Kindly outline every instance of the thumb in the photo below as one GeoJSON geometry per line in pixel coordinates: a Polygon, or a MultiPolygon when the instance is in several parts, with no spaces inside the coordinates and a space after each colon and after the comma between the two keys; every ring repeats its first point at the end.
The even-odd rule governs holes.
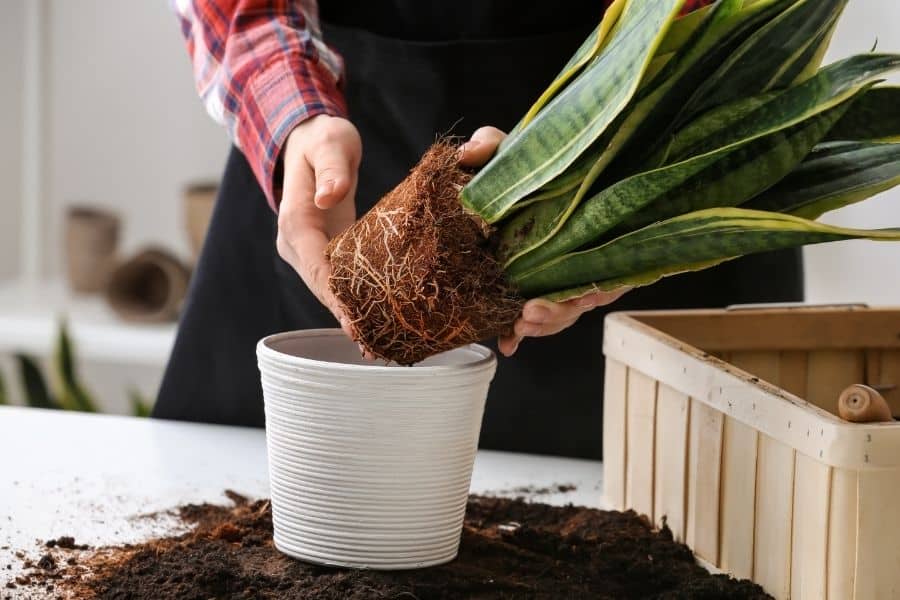
{"type": "Polygon", "coordinates": [[[318,208],[323,209],[331,208],[343,200],[348,194],[355,183],[356,173],[352,158],[340,144],[327,144],[319,147],[310,161],[314,171],[316,188],[314,202],[318,208]]]}

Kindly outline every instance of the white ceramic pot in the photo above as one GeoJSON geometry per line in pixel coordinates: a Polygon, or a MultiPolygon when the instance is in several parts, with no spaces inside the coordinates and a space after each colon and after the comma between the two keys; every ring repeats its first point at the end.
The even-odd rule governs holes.
{"type": "Polygon", "coordinates": [[[433,357],[413,367],[387,366],[362,360],[356,345],[339,330],[324,329],[282,333],[265,338],[256,346],[265,402],[267,438],[275,546],[287,555],[321,564],[370,569],[411,569],[446,563],[457,554],[487,390],[496,368],[496,359],[489,349],[475,344],[433,357]]]}

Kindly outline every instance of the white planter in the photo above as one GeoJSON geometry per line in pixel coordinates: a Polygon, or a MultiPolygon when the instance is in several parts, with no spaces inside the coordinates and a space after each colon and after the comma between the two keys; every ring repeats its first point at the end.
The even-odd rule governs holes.
{"type": "Polygon", "coordinates": [[[356,345],[339,330],[324,329],[282,333],[265,338],[256,346],[264,394],[275,547],[296,558],[322,564],[371,569],[411,569],[449,562],[457,553],[485,401],[497,360],[489,349],[473,345],[436,356],[412,367],[386,366],[363,361],[356,345]]]}

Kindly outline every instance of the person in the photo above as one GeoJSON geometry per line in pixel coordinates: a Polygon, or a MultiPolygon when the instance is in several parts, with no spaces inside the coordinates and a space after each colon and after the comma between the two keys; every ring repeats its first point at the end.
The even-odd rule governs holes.
{"type": "MultiPolygon", "coordinates": [[[[487,162],[504,134],[530,106],[599,21],[603,8],[596,0],[527,3],[514,0],[368,0],[364,2],[338,0],[174,0],[192,59],[198,90],[210,115],[225,125],[236,146],[228,159],[206,241],[196,268],[176,340],[153,413],[155,417],[262,427],[264,416],[254,347],[260,338],[279,331],[343,325],[341,308],[328,289],[329,266],[323,252],[326,244],[403,178],[438,134],[450,131],[469,139],[462,147],[461,162],[474,167],[487,162]]],[[[481,436],[481,447],[598,459],[602,449],[603,317],[617,294],[597,294],[565,303],[530,300],[510,334],[495,345],[503,355],[488,398],[481,436]]],[[[796,251],[741,259],[708,271],[675,277],[625,295],[615,309],[714,307],[737,303],[802,299],[801,263],[796,251]]],[[[687,10],[708,2],[688,2],[687,10]]]]}

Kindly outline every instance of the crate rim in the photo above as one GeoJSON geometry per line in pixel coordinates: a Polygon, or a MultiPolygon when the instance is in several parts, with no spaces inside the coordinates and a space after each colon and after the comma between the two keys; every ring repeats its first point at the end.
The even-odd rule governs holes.
{"type": "MultiPolygon", "coordinates": [[[[735,314],[727,309],[688,309],[684,310],[664,310],[621,311],[608,314],[605,319],[603,351],[607,359],[613,359],[705,404],[710,406],[820,462],[835,467],[863,470],[891,469],[900,467],[900,423],[853,424],[805,400],[715,357],[640,320],[641,317],[689,315],[693,316],[735,314]]],[[[849,304],[845,306],[808,306],[741,308],[742,314],[789,313],[843,313],[864,311],[900,314],[900,308],[869,308],[849,304]]]]}

